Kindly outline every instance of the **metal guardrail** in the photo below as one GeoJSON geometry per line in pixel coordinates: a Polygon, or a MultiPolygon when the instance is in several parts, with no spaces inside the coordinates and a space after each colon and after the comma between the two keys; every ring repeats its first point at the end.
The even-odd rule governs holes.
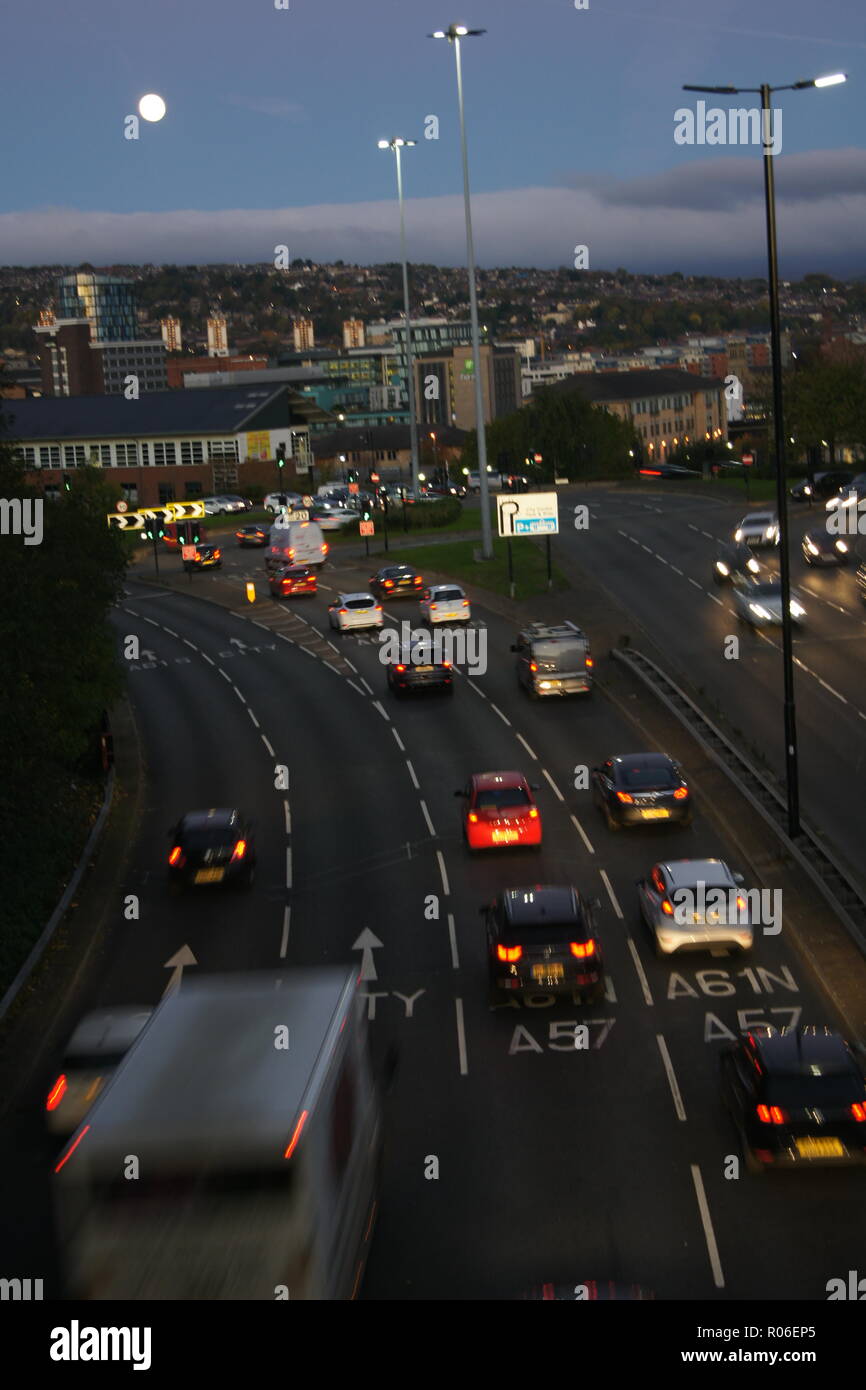
{"type": "Polygon", "coordinates": [[[630,646],[611,650],[611,657],[631,669],[682,723],[770,826],[792,856],[805,871],[845,926],[858,948],[866,956],[866,895],[851,879],[847,871],[823,843],[815,831],[801,821],[801,834],[793,841],[787,833],[787,804],[780,790],[754,768],[700,709],[655,662],[630,646]]]}

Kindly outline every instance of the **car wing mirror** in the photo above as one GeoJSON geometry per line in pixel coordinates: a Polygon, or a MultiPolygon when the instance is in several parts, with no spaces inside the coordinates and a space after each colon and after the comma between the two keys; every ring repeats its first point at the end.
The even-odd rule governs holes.
{"type": "Polygon", "coordinates": [[[732,876],[736,884],[740,884],[744,883],[745,879],[743,874],[739,873],[734,873],[732,876]]]}

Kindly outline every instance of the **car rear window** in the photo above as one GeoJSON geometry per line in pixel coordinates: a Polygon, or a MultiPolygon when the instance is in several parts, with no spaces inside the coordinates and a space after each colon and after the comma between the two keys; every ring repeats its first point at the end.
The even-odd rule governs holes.
{"type": "Polygon", "coordinates": [[[239,828],[225,827],[213,827],[189,829],[182,831],[182,841],[185,847],[192,850],[221,847],[233,842],[240,832],[239,828]]]}
{"type": "Polygon", "coordinates": [[[588,936],[585,921],[582,915],[566,919],[546,918],[538,922],[512,923],[505,922],[501,927],[498,935],[503,944],[543,945],[586,940],[588,936]]]}
{"type": "Polygon", "coordinates": [[[866,1099],[866,1084],[851,1072],[819,1076],[799,1075],[768,1077],[766,1092],[766,1103],[775,1104],[787,1109],[814,1108],[841,1106],[866,1099]]]}
{"type": "Polygon", "coordinates": [[[343,604],[347,609],[354,610],[363,610],[375,605],[375,600],[363,598],[365,599],[354,599],[348,600],[343,604]]]}
{"type": "Polygon", "coordinates": [[[620,767],[618,771],[618,780],[623,786],[631,788],[672,788],[678,785],[678,780],[669,766],[665,765],[648,766],[620,767]]]}
{"type": "Polygon", "coordinates": [[[451,589],[441,589],[434,593],[433,598],[435,602],[448,602],[462,599],[463,595],[461,590],[456,587],[451,589]]]}
{"type": "Polygon", "coordinates": [[[540,671],[569,672],[577,669],[585,664],[586,654],[586,648],[582,643],[564,641],[553,644],[546,644],[538,649],[535,658],[540,671]]]}
{"type": "Polygon", "coordinates": [[[526,791],[519,787],[484,789],[477,793],[476,806],[480,809],[500,809],[508,807],[516,807],[530,804],[530,799],[526,791]]]}

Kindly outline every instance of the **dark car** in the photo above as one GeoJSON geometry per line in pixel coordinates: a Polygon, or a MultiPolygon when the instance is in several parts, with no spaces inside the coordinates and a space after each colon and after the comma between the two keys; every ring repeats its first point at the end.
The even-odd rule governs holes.
{"type": "Polygon", "coordinates": [[[489,1004],[491,1008],[525,995],[564,995],[595,1003],[605,996],[604,962],[592,915],[597,899],[590,905],[573,886],[534,885],[506,890],[481,911],[486,927],[489,979],[489,1004]]]}
{"type": "Polygon", "coordinates": [[[813,566],[847,565],[851,554],[851,543],[843,537],[831,534],[823,527],[815,527],[805,532],[802,542],[802,553],[806,563],[813,566]]]}
{"type": "Polygon", "coordinates": [[[177,889],[193,885],[231,883],[244,888],[250,887],[254,879],[256,858],[250,824],[238,809],[211,809],[187,813],[169,832],[172,844],[168,859],[169,884],[177,889]]]}
{"type": "Polygon", "coordinates": [[[651,752],[628,755],[614,755],[592,772],[593,801],[605,817],[609,829],[616,830],[623,826],[661,822],[688,825],[692,818],[691,799],[687,783],[678,765],[667,754],[651,752]]]}
{"type": "Polygon", "coordinates": [[[856,572],[855,577],[861,599],[866,604],[866,564],[860,564],[856,572]]]}
{"type": "Polygon", "coordinates": [[[235,534],[240,546],[250,546],[259,547],[264,546],[269,542],[270,528],[257,525],[245,525],[237,530],[235,534]]]}
{"type": "Polygon", "coordinates": [[[405,654],[406,659],[396,663],[389,663],[387,667],[387,679],[389,688],[396,694],[425,690],[436,690],[449,695],[453,694],[453,669],[451,663],[437,658],[434,641],[421,639],[413,644],[405,654]]]}
{"type": "Polygon", "coordinates": [[[730,542],[720,545],[713,567],[713,579],[718,584],[731,583],[759,576],[761,567],[749,546],[741,543],[730,542]]]}
{"type": "Polygon", "coordinates": [[[196,547],[193,558],[183,561],[185,570],[197,570],[222,566],[221,550],[218,546],[211,544],[201,544],[196,547]]]}
{"type": "Polygon", "coordinates": [[[837,494],[839,490],[852,482],[853,474],[848,470],[831,470],[815,472],[811,481],[806,477],[793,485],[790,490],[790,497],[797,502],[809,502],[817,500],[825,500],[837,494]]]}
{"type": "Polygon", "coordinates": [[[843,1036],[828,1027],[804,1026],[779,1030],[766,1025],[746,1032],[735,1045],[725,1050],[721,1057],[722,1098],[739,1132],[745,1166],[750,1173],[791,1166],[836,1166],[866,1163],[866,1081],[843,1036]]]}
{"type": "Polygon", "coordinates": [[[390,599],[399,597],[412,598],[419,598],[424,588],[424,579],[412,566],[401,564],[382,568],[370,578],[369,585],[370,591],[379,597],[390,599]]]}
{"type": "Polygon", "coordinates": [[[315,570],[305,566],[285,565],[269,574],[269,583],[271,595],[276,598],[283,598],[299,594],[315,595],[317,591],[317,575],[315,570]]]}

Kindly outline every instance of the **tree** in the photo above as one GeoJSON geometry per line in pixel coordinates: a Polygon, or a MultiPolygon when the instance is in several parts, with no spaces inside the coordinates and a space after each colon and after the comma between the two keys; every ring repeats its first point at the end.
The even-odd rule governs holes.
{"type": "MultiPolygon", "coordinates": [[[[631,426],[606,410],[590,403],[580,391],[579,382],[569,382],[537,391],[528,405],[491,423],[486,430],[488,459],[493,467],[502,454],[509,469],[527,471],[526,458],[532,461],[535,453],[543,455],[540,469],[531,462],[528,467],[538,481],[549,481],[553,474],[576,478],[627,476],[633,468],[628,449],[637,449],[639,442],[631,426]]],[[[477,468],[477,435],[472,430],[464,442],[463,466],[477,468]]]]}

